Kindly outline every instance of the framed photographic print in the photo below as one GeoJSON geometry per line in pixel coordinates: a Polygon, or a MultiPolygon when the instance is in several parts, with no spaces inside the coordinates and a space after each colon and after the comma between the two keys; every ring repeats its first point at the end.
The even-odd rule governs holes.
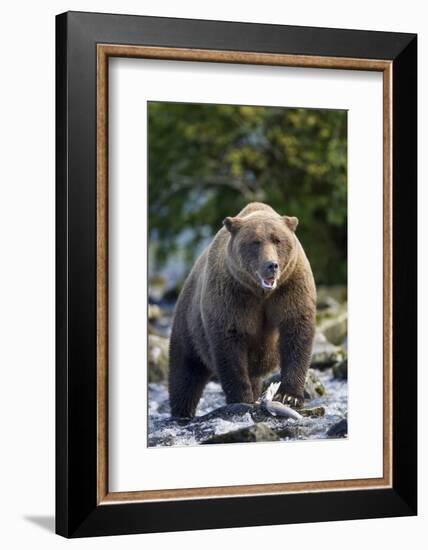
{"type": "Polygon", "coordinates": [[[416,334],[416,35],[409,34],[70,12],[56,16],[57,222],[56,529],[59,535],[73,537],[414,515],[417,509],[416,334]]]}

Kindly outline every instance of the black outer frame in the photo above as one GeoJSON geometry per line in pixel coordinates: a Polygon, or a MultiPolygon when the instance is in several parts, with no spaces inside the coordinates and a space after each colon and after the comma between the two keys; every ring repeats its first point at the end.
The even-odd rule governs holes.
{"type": "Polygon", "coordinates": [[[417,35],[411,34],[301,27],[73,12],[56,16],[56,371],[56,533],[66,537],[75,537],[186,530],[415,515],[417,511],[417,405],[416,400],[417,378],[417,289],[417,35]],[[375,59],[393,61],[393,417],[393,488],[201,499],[155,502],[97,505],[96,358],[96,43],[156,46],[375,59]]]}

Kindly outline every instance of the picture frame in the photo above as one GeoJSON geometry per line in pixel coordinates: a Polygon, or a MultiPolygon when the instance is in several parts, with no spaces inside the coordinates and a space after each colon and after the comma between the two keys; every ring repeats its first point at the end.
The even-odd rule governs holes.
{"type": "Polygon", "coordinates": [[[78,537],[295,523],[415,515],[417,511],[417,400],[416,349],[417,297],[416,291],[417,119],[417,35],[410,34],[88,13],[68,12],[56,17],[56,533],[66,537],[78,537]],[[125,493],[108,492],[108,262],[108,208],[108,61],[112,56],[239,64],[374,71],[383,73],[383,454],[384,475],[377,479],[339,480],[285,484],[211,487],[155,491],[150,495],[138,490],[125,493]]]}

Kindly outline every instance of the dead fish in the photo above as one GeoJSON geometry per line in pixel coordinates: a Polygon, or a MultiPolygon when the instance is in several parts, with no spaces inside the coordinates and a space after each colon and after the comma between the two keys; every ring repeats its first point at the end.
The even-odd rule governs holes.
{"type": "Polygon", "coordinates": [[[291,408],[278,401],[273,401],[273,397],[275,396],[280,385],[280,381],[276,383],[271,383],[262,396],[261,395],[260,403],[271,415],[276,416],[281,416],[297,420],[304,418],[298,412],[291,408]]]}
{"type": "Polygon", "coordinates": [[[260,402],[272,401],[274,396],[275,396],[281,384],[280,380],[279,382],[272,382],[267,388],[260,398],[260,402]]]}
{"type": "Polygon", "coordinates": [[[299,413],[290,407],[287,406],[278,401],[264,401],[263,404],[264,408],[271,414],[274,416],[281,416],[291,418],[295,420],[299,420],[303,418],[299,413]]]}

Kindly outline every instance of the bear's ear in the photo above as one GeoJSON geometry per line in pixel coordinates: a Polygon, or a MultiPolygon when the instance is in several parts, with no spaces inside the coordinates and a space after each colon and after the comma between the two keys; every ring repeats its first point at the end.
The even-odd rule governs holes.
{"type": "Polygon", "coordinates": [[[232,234],[235,234],[243,224],[243,220],[241,218],[237,217],[227,217],[223,220],[223,224],[228,231],[232,234]]]}
{"type": "Polygon", "coordinates": [[[284,216],[282,217],[286,225],[293,231],[295,231],[298,225],[299,221],[297,217],[284,216]]]}

